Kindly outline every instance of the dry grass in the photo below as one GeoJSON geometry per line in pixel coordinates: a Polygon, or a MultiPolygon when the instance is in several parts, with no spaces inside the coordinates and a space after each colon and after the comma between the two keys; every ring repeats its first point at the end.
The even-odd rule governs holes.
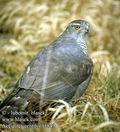
{"type": "MultiPolygon", "coordinates": [[[[49,110],[54,111],[54,115],[52,121],[56,124],[54,129],[51,129],[51,131],[73,131],[78,132],[83,131],[94,132],[92,131],[101,132],[116,132],[120,130],[120,63],[120,48],[119,43],[120,39],[120,8],[119,10],[120,4],[119,0],[100,0],[96,1],[88,0],[61,0],[63,1],[51,0],[29,0],[31,1],[23,0],[1,0],[0,3],[0,59],[0,94],[2,100],[7,94],[10,86],[14,84],[24,70],[25,66],[29,63],[30,60],[36,53],[39,49],[47,45],[55,39],[65,28],[68,23],[73,20],[78,19],[84,19],[90,22],[92,26],[92,32],[88,42],[88,48],[91,56],[94,62],[94,74],[89,88],[84,95],[76,102],[74,107],[70,107],[66,102],[61,101],[62,105],[57,109],[48,108],[49,110]]],[[[26,129],[17,129],[17,131],[26,131],[26,129]]],[[[36,129],[36,131],[43,131],[43,129],[36,129]]],[[[47,127],[44,131],[48,131],[47,127]]],[[[29,131],[33,131],[33,129],[29,129],[29,131]]]]}

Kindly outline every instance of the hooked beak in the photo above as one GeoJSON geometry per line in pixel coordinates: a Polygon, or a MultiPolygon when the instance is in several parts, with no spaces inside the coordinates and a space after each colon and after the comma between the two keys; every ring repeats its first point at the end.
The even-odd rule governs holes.
{"type": "Polygon", "coordinates": [[[89,26],[87,26],[85,30],[87,34],[88,33],[91,31],[91,27],[89,26]]]}

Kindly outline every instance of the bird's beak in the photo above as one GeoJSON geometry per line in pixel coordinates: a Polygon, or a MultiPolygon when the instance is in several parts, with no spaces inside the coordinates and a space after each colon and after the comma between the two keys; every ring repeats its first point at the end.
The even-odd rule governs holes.
{"type": "Polygon", "coordinates": [[[86,30],[86,33],[89,33],[91,30],[90,26],[87,26],[85,30],[86,30]]]}
{"type": "Polygon", "coordinates": [[[86,29],[86,33],[90,32],[90,31],[87,27],[86,29]]]}

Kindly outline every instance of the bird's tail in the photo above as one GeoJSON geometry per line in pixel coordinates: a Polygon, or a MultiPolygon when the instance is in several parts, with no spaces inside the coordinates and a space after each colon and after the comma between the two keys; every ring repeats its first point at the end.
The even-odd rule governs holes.
{"type": "MultiPolygon", "coordinates": [[[[31,89],[18,88],[17,90],[12,91],[8,97],[0,104],[0,124],[11,124],[16,122],[17,123],[23,122],[23,123],[27,124],[27,122],[32,123],[32,122],[30,119],[32,118],[32,121],[34,117],[34,121],[35,123],[35,118],[42,115],[36,112],[40,111],[40,107],[42,106],[40,101],[40,94],[35,91],[31,89]]],[[[37,122],[37,119],[36,120],[37,122]]]]}

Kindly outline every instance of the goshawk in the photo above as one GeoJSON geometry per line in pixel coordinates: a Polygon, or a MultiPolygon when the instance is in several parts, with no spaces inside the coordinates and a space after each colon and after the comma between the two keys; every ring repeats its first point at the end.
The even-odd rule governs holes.
{"type": "MultiPolygon", "coordinates": [[[[73,97],[79,97],[83,94],[87,87],[91,79],[93,69],[93,65],[92,61],[89,56],[87,50],[86,40],[86,36],[89,31],[90,27],[89,23],[83,20],[75,20],[70,23],[67,27],[65,31],[54,41],[48,46],[42,49],[32,60],[27,66],[25,71],[18,81],[14,87],[12,91],[7,97],[0,105],[0,118],[4,117],[3,116],[3,111],[15,111],[26,110],[32,101],[32,100],[36,100],[38,99],[41,103],[42,101],[41,106],[44,105],[44,100],[48,100],[63,99],[66,101],[70,101],[73,97]]],[[[11,116],[8,113],[7,116],[11,116]]]]}

